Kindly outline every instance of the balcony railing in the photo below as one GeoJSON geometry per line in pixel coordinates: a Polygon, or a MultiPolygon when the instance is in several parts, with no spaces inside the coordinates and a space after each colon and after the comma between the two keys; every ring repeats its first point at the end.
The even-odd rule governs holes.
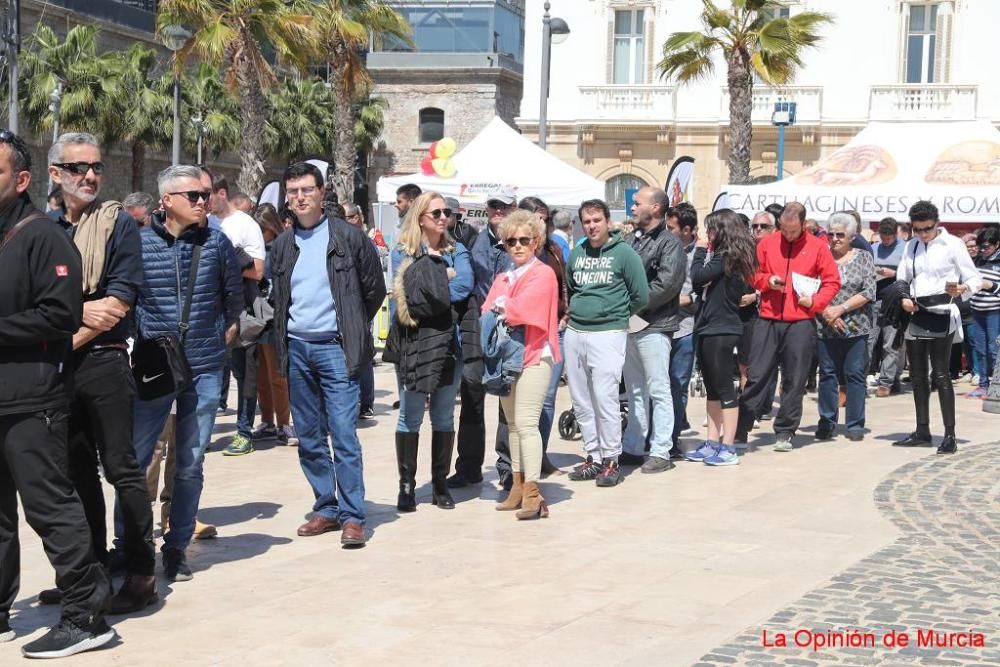
{"type": "Polygon", "coordinates": [[[622,123],[647,122],[653,123],[672,122],[675,116],[674,86],[648,85],[616,85],[580,86],[581,106],[577,113],[579,120],[613,123],[622,123]]]}
{"type": "Polygon", "coordinates": [[[157,0],[48,0],[49,2],[73,11],[150,33],[154,32],[157,7],[157,0]]]}
{"type": "Polygon", "coordinates": [[[928,121],[951,120],[974,120],[977,115],[977,85],[927,84],[900,84],[892,85],[872,86],[870,92],[869,119],[879,121],[928,121]]]}
{"type": "MultiPolygon", "coordinates": [[[[755,86],[753,90],[751,119],[754,125],[770,125],[776,102],[796,102],[796,125],[818,125],[822,116],[822,87],[790,86],[778,88],[755,86]]],[[[723,87],[719,122],[728,123],[730,118],[729,107],[730,97],[728,87],[723,87]]]]}

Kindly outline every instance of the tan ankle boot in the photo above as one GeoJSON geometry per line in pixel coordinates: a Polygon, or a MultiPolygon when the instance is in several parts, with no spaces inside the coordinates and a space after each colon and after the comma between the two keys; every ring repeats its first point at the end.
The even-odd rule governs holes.
{"type": "Polygon", "coordinates": [[[524,483],[523,490],[522,510],[516,513],[517,520],[529,520],[542,518],[546,518],[550,515],[547,506],[543,497],[541,496],[537,482],[531,481],[524,483]]]}
{"type": "Polygon", "coordinates": [[[520,472],[512,472],[513,484],[508,496],[503,502],[497,504],[494,508],[498,511],[512,511],[520,508],[522,504],[522,498],[524,474],[520,472]]]}

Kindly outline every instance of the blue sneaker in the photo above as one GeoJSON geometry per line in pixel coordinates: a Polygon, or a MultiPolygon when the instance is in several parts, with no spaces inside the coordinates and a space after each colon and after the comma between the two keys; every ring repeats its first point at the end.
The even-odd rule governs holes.
{"type": "Polygon", "coordinates": [[[709,457],[716,455],[718,451],[722,446],[721,443],[706,440],[697,449],[687,453],[685,456],[686,460],[694,462],[702,462],[709,457]]]}
{"type": "Polygon", "coordinates": [[[738,465],[740,461],[735,448],[722,445],[715,455],[705,458],[704,463],[711,466],[723,466],[738,465]]]}

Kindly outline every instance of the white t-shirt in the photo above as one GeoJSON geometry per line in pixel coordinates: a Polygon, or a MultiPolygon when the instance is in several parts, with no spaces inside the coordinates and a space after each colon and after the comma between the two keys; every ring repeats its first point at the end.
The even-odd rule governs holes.
{"type": "MultiPolygon", "coordinates": [[[[263,261],[265,257],[265,243],[260,226],[252,217],[241,211],[236,210],[229,216],[220,220],[219,226],[235,247],[241,249],[254,259],[263,261]]],[[[211,226],[211,217],[209,222],[211,226]]]]}

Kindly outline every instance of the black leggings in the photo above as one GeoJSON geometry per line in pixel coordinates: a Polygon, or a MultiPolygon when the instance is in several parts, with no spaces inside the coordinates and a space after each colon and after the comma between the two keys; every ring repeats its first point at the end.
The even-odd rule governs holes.
{"type": "Polygon", "coordinates": [[[737,335],[698,336],[698,359],[705,386],[708,401],[720,401],[723,409],[734,408],[738,406],[738,397],[733,378],[735,354],[734,349],[740,344],[741,336],[737,335]]]}
{"type": "Polygon", "coordinates": [[[906,340],[906,344],[909,355],[911,381],[915,406],[917,432],[929,435],[929,407],[930,389],[928,363],[937,389],[946,435],[955,436],[955,406],[954,389],[949,376],[949,366],[953,337],[953,333],[943,338],[906,340]]]}

